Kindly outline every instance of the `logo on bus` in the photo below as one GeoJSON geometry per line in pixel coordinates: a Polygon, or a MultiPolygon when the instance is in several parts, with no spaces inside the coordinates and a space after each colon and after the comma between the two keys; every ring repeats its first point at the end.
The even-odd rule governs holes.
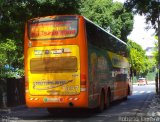
{"type": "Polygon", "coordinates": [[[43,98],[43,100],[45,103],[48,102],[63,102],[64,100],[64,98],[43,98]]]}
{"type": "Polygon", "coordinates": [[[37,81],[33,82],[33,89],[40,90],[45,90],[54,88],[62,86],[69,83],[73,81],[73,80],[64,81],[66,80],[62,81],[64,80],[60,81],[47,81],[43,80],[41,81],[37,81]]]}

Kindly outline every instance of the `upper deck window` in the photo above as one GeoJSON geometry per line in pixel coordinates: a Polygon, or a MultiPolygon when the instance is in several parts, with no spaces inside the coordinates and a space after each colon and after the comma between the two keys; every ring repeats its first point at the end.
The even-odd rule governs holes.
{"type": "Polygon", "coordinates": [[[29,39],[34,40],[46,40],[69,38],[76,37],[76,36],[78,32],[78,20],[77,18],[73,19],[66,18],[65,20],[64,16],[62,20],[62,18],[58,19],[45,19],[29,21],[28,25],[29,35],[28,34],[29,38],[29,39]]]}

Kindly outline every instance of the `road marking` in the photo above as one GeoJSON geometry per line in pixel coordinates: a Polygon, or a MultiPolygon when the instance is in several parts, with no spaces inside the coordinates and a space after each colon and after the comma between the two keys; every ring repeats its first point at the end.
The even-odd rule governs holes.
{"type": "Polygon", "coordinates": [[[112,117],[114,115],[105,115],[107,114],[103,115],[105,114],[101,114],[99,115],[95,115],[98,117],[112,117]]]}
{"type": "Polygon", "coordinates": [[[149,93],[153,93],[155,91],[133,91],[133,94],[138,94],[149,93]]]}
{"type": "Polygon", "coordinates": [[[144,93],[146,91],[141,91],[138,93],[144,93]]]}
{"type": "Polygon", "coordinates": [[[138,92],[139,91],[133,91],[134,94],[138,92]]]}
{"type": "Polygon", "coordinates": [[[151,91],[147,91],[147,93],[151,93],[151,91]]]}

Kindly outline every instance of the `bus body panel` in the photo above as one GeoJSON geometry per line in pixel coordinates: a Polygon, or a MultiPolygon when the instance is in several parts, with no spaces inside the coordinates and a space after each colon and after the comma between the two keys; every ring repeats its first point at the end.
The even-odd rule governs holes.
{"type": "Polygon", "coordinates": [[[109,69],[106,57],[107,55],[106,56],[106,51],[101,51],[97,48],[89,44],[88,47],[88,55],[89,63],[88,61],[89,67],[89,85],[90,83],[89,92],[89,105],[93,107],[91,108],[94,108],[98,106],[99,106],[99,100],[100,94],[102,90],[103,88],[105,92],[105,94],[107,94],[107,90],[108,88],[111,84],[111,82],[109,86],[109,82],[111,81],[109,77],[110,76],[109,73],[109,69]]]}
{"type": "Polygon", "coordinates": [[[116,54],[109,51],[104,50],[94,47],[96,46],[90,45],[88,47],[89,71],[89,85],[90,83],[89,92],[89,105],[93,107],[95,107],[99,105],[99,100],[100,94],[103,89],[107,98],[107,94],[109,88],[110,89],[111,95],[111,101],[124,98],[124,97],[128,96],[128,92],[127,94],[129,83],[129,64],[127,59],[121,56],[116,54]]]}
{"type": "Polygon", "coordinates": [[[88,76],[89,82],[88,80],[89,86],[89,105],[93,108],[98,107],[100,104],[100,98],[102,91],[105,96],[105,105],[108,100],[108,98],[110,102],[116,100],[124,98],[128,96],[128,92],[130,89],[130,72],[129,74],[130,69],[128,60],[123,56],[127,53],[126,49],[127,45],[123,42],[117,38],[110,34],[100,27],[88,20],[86,20],[86,30],[88,46],[88,61],[89,67],[88,76]]]}
{"type": "Polygon", "coordinates": [[[31,108],[36,108],[34,107],[41,108],[88,108],[88,102],[87,97],[88,99],[86,92],[82,92],[78,95],[63,96],[59,95],[58,96],[56,95],[51,96],[41,95],[34,96],[30,95],[27,91],[26,96],[26,105],[31,108]]]}
{"type": "Polygon", "coordinates": [[[28,77],[29,81],[29,90],[31,95],[72,95],[79,94],[80,92],[80,69],[79,54],[79,50],[78,46],[74,45],[67,45],[63,46],[53,46],[39,47],[35,47],[29,48],[28,53],[30,54],[28,57],[28,68],[29,72],[28,77]]]}
{"type": "MultiPolygon", "coordinates": [[[[88,106],[87,77],[87,72],[88,70],[87,65],[86,40],[83,27],[84,25],[84,21],[82,17],[77,16],[78,20],[78,25],[79,27],[78,34],[75,38],[59,39],[53,41],[51,40],[44,40],[46,41],[38,40],[34,41],[28,40],[28,31],[26,31],[25,35],[25,52],[24,50],[25,56],[25,72],[26,78],[25,76],[26,86],[26,102],[28,107],[61,107],[59,108],[66,107],[76,107],[87,108],[88,106]],[[56,61],[54,60],[55,59],[51,60],[47,58],[58,58],[60,57],[71,57],[73,62],[74,60],[75,62],[75,56],[78,63],[77,64],[77,71],[72,70],[72,69],[68,72],[63,72],[59,71],[59,72],[54,71],[50,72],[51,68],[48,68],[52,65],[55,65],[53,68],[57,65],[52,63],[49,64],[50,61],[56,61]],[[42,71],[46,69],[47,68],[46,67],[49,69],[46,72],[42,71]],[[75,104],[72,106],[70,106],[70,103],[75,104]],[[44,63],[46,61],[45,66],[41,66],[45,64],[44,63]],[[47,67],[47,63],[48,61],[48,63],[49,67],[47,67]],[[39,72],[35,71],[39,69],[39,72]],[[78,41],[78,40],[82,40],[83,41],[78,41]],[[44,68],[39,68],[39,67],[43,67],[44,68]],[[83,81],[83,83],[80,82],[83,81]],[[32,67],[31,69],[29,68],[32,67]]],[[[73,68],[75,64],[71,63],[67,60],[66,65],[72,65],[68,67],[65,68],[73,68]]],[[[65,63],[61,59],[62,67],[65,63]]],[[[28,26],[26,24],[26,30],[28,26]]],[[[60,63],[59,66],[57,67],[60,67],[60,63]]],[[[64,70],[66,69],[61,68],[64,70]]]]}

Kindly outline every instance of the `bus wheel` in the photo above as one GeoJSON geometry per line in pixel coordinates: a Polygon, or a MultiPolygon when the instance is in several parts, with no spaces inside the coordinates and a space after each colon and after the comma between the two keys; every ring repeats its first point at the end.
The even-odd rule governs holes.
{"type": "Polygon", "coordinates": [[[107,96],[107,98],[105,106],[105,109],[109,107],[110,105],[110,93],[108,91],[107,96]]]}
{"type": "Polygon", "coordinates": [[[105,96],[103,92],[101,92],[100,99],[100,103],[98,109],[99,114],[100,113],[103,112],[103,111],[105,107],[105,99],[104,98],[105,96]]]}
{"type": "Polygon", "coordinates": [[[125,102],[128,98],[128,96],[125,96],[123,99],[125,102]]]}
{"type": "Polygon", "coordinates": [[[127,92],[127,96],[124,97],[123,100],[127,100],[128,99],[128,95],[130,95],[130,87],[128,86],[127,92]]]}

